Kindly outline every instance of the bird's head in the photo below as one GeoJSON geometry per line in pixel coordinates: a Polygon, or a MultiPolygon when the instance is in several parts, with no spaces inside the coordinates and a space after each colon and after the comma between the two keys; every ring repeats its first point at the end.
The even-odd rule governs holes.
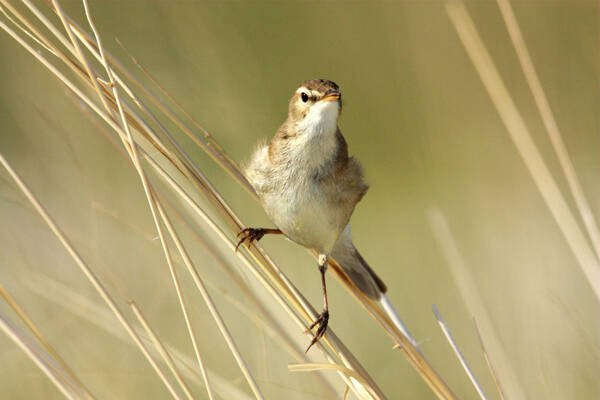
{"type": "Polygon", "coordinates": [[[341,91],[338,85],[332,81],[321,79],[312,79],[304,82],[299,86],[290,100],[288,112],[288,121],[293,122],[299,130],[306,130],[320,132],[335,130],[337,126],[337,121],[341,113],[342,107],[341,91]]]}

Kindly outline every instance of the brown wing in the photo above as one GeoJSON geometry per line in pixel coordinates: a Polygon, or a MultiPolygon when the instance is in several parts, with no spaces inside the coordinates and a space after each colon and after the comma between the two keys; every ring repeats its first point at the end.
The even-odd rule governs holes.
{"type": "Polygon", "coordinates": [[[348,157],[348,146],[338,127],[336,134],[336,138],[338,142],[338,153],[336,156],[336,166],[333,178],[341,196],[341,201],[351,203],[353,206],[360,201],[367,191],[369,187],[364,180],[363,170],[360,162],[353,157],[348,157]]]}

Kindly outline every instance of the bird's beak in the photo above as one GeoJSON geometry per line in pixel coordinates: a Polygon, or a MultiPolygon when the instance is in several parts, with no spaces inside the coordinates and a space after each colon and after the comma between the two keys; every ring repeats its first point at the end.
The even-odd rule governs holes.
{"type": "Polygon", "coordinates": [[[329,91],[325,96],[318,100],[321,101],[326,101],[324,102],[331,101],[336,101],[340,99],[341,95],[342,94],[338,91],[329,91]]]}

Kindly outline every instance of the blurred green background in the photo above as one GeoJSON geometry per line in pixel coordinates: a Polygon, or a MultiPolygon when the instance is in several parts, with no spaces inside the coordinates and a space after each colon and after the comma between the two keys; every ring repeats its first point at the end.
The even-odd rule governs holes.
{"type": "MultiPolygon", "coordinates": [[[[344,94],[344,109],[340,124],[352,154],[362,161],[371,188],[351,220],[356,246],[389,286],[389,295],[433,365],[462,399],[476,396],[439,330],[430,308],[436,303],[490,398],[496,398],[469,314],[430,226],[427,214],[434,206],[444,213],[502,346],[503,352],[528,399],[594,399],[599,397],[600,330],[598,302],[514,146],[454,30],[442,2],[309,2],[91,1],[91,10],[107,49],[134,71],[135,67],[113,38],[118,38],[139,61],[209,131],[234,159],[243,164],[258,141],[270,138],[286,117],[287,101],[300,81],[316,77],[337,81],[344,94]]],[[[191,354],[141,186],[136,176],[61,85],[8,36],[2,32],[0,74],[0,149],[52,213],[121,301],[136,299],[169,340],[191,354]]],[[[101,302],[3,170],[0,174],[0,283],[19,300],[90,388],[101,398],[162,398],[166,395],[135,349],[107,336],[103,331],[32,291],[33,276],[41,272],[101,302]],[[115,383],[112,387],[100,384],[105,378],[115,383]]],[[[600,23],[598,1],[513,1],[514,10],[567,147],[595,215],[600,215],[599,56],[600,23]]],[[[434,395],[360,306],[330,277],[331,326],[350,348],[389,398],[434,399],[434,395]]],[[[495,1],[467,2],[472,17],[543,156],[565,196],[567,186],[531,96],[495,1]]],[[[266,398],[323,398],[286,369],[293,360],[275,352],[267,337],[247,335],[248,320],[230,318],[231,329],[257,373],[266,398]]],[[[1,362],[0,387],[11,399],[62,398],[37,369],[4,335],[0,335],[1,362]]],[[[321,305],[319,276],[313,259],[300,247],[275,236],[261,243],[317,308],[321,305]]],[[[248,226],[270,225],[259,206],[186,138],[178,138],[248,226]]],[[[219,374],[247,390],[223,344],[206,347],[206,362],[219,374]]],[[[201,247],[195,255],[208,276],[215,298],[232,288],[201,247]]],[[[217,335],[200,299],[193,306],[204,335],[217,335]]],[[[86,27],[80,1],[64,1],[63,8],[86,27]]],[[[231,305],[218,299],[226,314],[235,315],[231,305]]],[[[1,304],[0,311],[9,315],[8,306],[1,304]]]]}

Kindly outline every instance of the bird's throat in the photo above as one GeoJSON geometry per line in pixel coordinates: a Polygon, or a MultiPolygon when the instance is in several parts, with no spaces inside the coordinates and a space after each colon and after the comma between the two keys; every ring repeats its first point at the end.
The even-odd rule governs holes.
{"type": "Polygon", "coordinates": [[[337,121],[339,113],[339,103],[335,102],[321,102],[323,103],[318,103],[311,107],[308,113],[301,120],[296,123],[296,128],[300,133],[310,137],[327,136],[331,136],[335,134],[337,127],[337,121]]]}

